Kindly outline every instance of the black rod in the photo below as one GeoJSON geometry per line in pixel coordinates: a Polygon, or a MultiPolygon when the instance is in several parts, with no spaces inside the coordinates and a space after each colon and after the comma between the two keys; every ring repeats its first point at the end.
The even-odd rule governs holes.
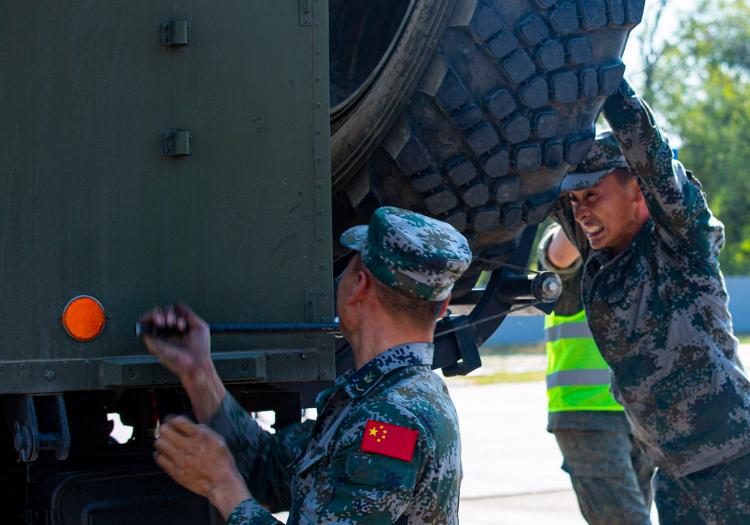
{"type": "MultiPolygon", "coordinates": [[[[235,334],[278,333],[340,333],[340,325],[337,323],[210,323],[209,326],[210,333],[214,335],[235,334]]],[[[146,323],[136,322],[134,331],[136,337],[142,337],[143,335],[166,336],[171,336],[180,335],[180,331],[158,329],[150,323],[146,323]]]]}

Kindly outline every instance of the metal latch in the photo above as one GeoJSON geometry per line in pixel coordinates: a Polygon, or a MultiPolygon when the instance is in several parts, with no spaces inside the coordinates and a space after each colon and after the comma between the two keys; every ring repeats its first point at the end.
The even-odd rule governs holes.
{"type": "Polygon", "coordinates": [[[192,154],[192,133],[188,130],[184,130],[172,129],[162,134],[162,153],[166,156],[184,156],[192,154]]]}
{"type": "Polygon", "coordinates": [[[169,20],[171,21],[161,23],[160,43],[164,46],[177,46],[188,45],[190,40],[190,23],[186,20],[169,20]]]}

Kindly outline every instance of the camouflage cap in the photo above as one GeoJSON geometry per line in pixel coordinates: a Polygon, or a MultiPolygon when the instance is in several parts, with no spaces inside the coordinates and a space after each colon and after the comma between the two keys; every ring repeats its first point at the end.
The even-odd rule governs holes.
{"type": "Polygon", "coordinates": [[[606,131],[598,135],[585,160],[579,164],[575,170],[567,175],[562,181],[560,189],[561,193],[589,188],[595,185],[606,175],[619,168],[629,169],[618,143],[611,131],[606,131]]]}
{"type": "Polygon", "coordinates": [[[344,232],[339,239],[342,245],[360,252],[365,266],[379,280],[400,294],[430,301],[439,301],[447,298],[456,281],[471,264],[472,254],[465,237],[449,224],[417,213],[393,207],[380,207],[373,214],[368,225],[356,226],[344,232]]]}

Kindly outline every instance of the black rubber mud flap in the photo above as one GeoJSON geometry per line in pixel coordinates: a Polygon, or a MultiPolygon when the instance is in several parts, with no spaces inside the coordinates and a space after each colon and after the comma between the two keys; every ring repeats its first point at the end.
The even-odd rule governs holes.
{"type": "Polygon", "coordinates": [[[179,486],[153,464],[115,468],[98,468],[94,470],[54,474],[42,482],[37,510],[33,515],[36,523],[45,523],[51,525],[71,525],[85,523],[89,525],[160,525],[168,523],[176,523],[200,525],[216,525],[223,522],[207,500],[179,486]]]}
{"type": "Polygon", "coordinates": [[[594,138],[594,123],[606,97],[618,89],[625,69],[621,57],[629,32],[641,19],[645,0],[461,0],[454,2],[413,2],[406,16],[421,16],[402,33],[417,50],[396,46],[387,60],[401,63],[402,78],[385,64],[380,70],[391,84],[391,90],[374,89],[358,102],[378,108],[380,112],[350,113],[334,125],[334,232],[336,236],[350,225],[365,223],[376,206],[388,204],[411,209],[448,221],[468,236],[476,261],[453,293],[457,297],[471,289],[481,271],[513,258],[525,227],[542,222],[554,205],[562,176],[584,158],[594,138]]]}

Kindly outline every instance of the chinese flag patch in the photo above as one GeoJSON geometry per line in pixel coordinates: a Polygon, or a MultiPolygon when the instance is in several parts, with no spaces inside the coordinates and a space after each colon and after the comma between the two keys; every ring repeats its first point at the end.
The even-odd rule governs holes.
{"type": "Polygon", "coordinates": [[[419,435],[418,431],[399,426],[373,420],[367,420],[361,445],[361,450],[367,452],[379,454],[409,462],[412,460],[417,440],[419,435]]]}

